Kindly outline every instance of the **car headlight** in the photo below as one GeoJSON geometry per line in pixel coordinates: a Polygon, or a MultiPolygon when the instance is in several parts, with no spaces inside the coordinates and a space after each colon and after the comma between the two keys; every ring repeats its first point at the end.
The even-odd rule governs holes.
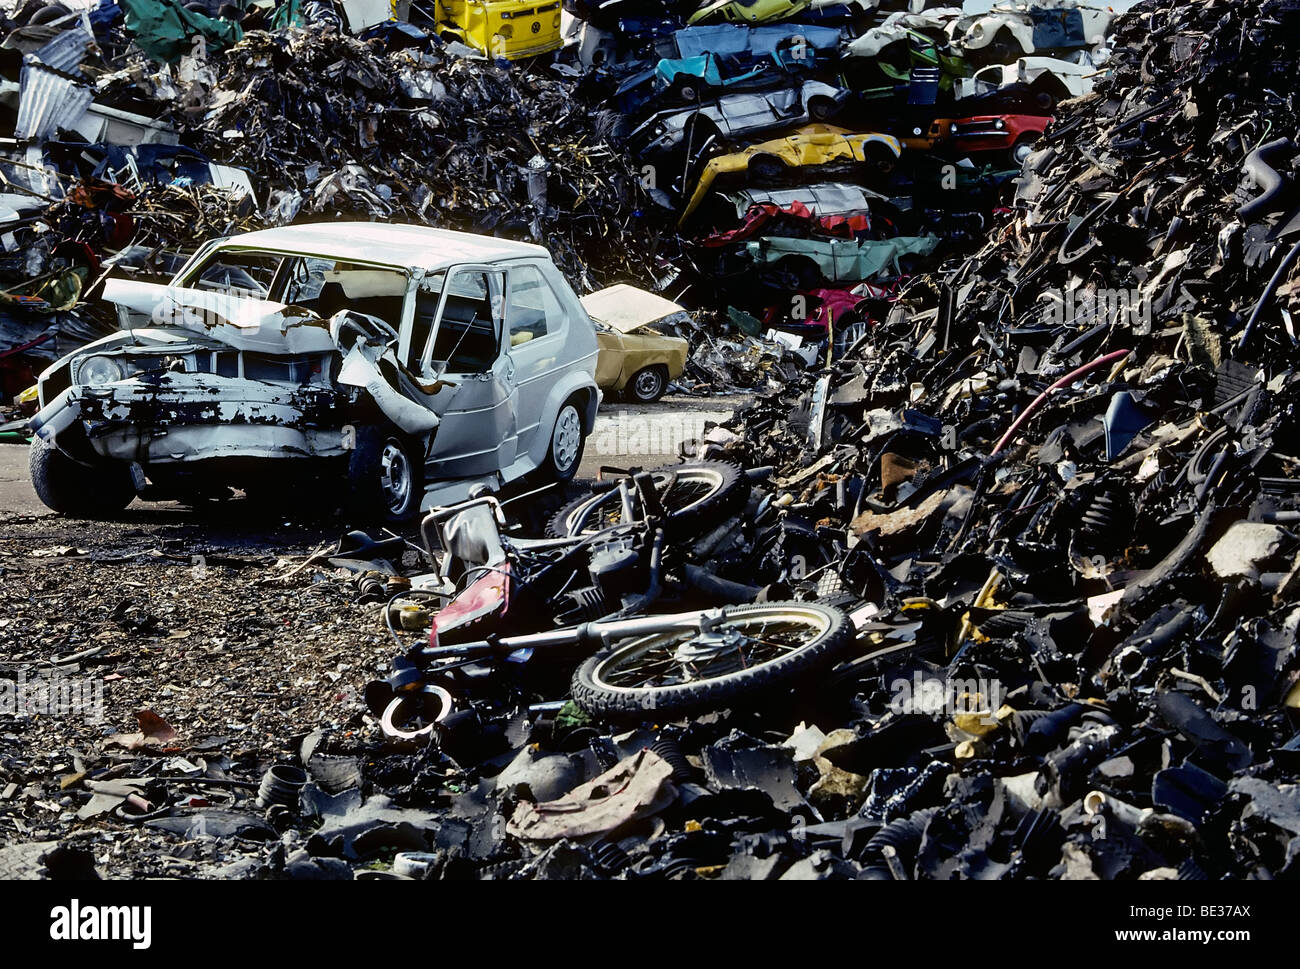
{"type": "Polygon", "coordinates": [[[950,134],[956,134],[958,130],[958,126],[955,122],[950,124],[950,134]]]}
{"type": "Polygon", "coordinates": [[[1001,119],[995,120],[995,126],[998,130],[1002,130],[1006,128],[1005,122],[1001,119]]]}
{"type": "Polygon", "coordinates": [[[90,356],[79,363],[77,369],[77,383],[83,385],[98,386],[120,380],[126,375],[122,364],[113,358],[105,356],[90,356]]]}

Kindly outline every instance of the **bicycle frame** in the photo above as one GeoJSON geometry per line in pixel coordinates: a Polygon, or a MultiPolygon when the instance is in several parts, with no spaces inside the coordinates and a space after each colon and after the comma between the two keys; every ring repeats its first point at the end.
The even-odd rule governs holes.
{"type": "Polygon", "coordinates": [[[601,620],[539,633],[497,638],[453,645],[421,647],[407,655],[413,660],[463,659],[509,654],[520,650],[553,647],[580,645],[594,650],[610,645],[615,639],[677,631],[706,632],[728,616],[728,610],[724,607],[623,620],[601,620]]]}

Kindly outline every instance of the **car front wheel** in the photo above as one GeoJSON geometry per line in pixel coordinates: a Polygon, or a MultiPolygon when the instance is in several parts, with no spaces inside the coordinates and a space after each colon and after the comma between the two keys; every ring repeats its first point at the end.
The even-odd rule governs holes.
{"type": "Polygon", "coordinates": [[[1009,162],[1016,168],[1022,167],[1024,163],[1032,153],[1039,136],[1035,134],[1027,134],[1019,137],[1008,152],[1009,162]]]}
{"type": "Polygon", "coordinates": [[[821,122],[831,119],[836,112],[837,106],[834,101],[826,97],[815,97],[808,102],[808,112],[811,119],[821,122]]]}
{"type": "Polygon", "coordinates": [[[53,445],[38,436],[32,439],[29,455],[29,468],[33,487],[41,501],[52,510],[73,517],[95,518],[120,512],[135,498],[136,492],[130,472],[126,465],[119,462],[94,467],[83,465],[73,460],[53,445]]]}
{"type": "Polygon", "coordinates": [[[349,482],[353,508],[356,512],[398,522],[406,520],[418,513],[423,493],[423,468],[418,449],[394,428],[364,427],[358,430],[354,448],[349,459],[349,482]]]}

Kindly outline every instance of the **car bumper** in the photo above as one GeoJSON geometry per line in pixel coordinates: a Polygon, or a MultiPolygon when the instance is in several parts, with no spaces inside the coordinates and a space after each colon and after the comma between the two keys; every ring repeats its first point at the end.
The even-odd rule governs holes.
{"type": "Polygon", "coordinates": [[[221,458],[288,458],[344,456],[353,437],[346,424],[343,395],[329,389],[280,385],[266,382],[201,374],[167,374],[147,379],[133,378],[98,387],[72,386],[44,407],[32,421],[32,430],[78,459],[90,456],[78,451],[87,446],[98,457],[150,465],[173,464],[221,458]]]}

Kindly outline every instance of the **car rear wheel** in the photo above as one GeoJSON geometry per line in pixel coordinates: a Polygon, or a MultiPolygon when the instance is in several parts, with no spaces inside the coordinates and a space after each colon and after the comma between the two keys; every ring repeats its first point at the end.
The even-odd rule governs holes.
{"type": "Polygon", "coordinates": [[[571,398],[560,408],[552,433],[547,456],[543,468],[543,475],[548,481],[569,482],[575,476],[580,464],[585,444],[583,421],[576,398],[571,398]]]}
{"type": "Polygon", "coordinates": [[[352,511],[357,513],[393,522],[407,521],[418,513],[423,495],[423,464],[418,449],[394,427],[371,427],[358,428],[354,447],[350,455],[348,473],[352,511]]]}
{"type": "Polygon", "coordinates": [[[670,89],[674,97],[678,100],[685,103],[693,103],[700,99],[701,91],[700,82],[694,79],[686,79],[678,78],[673,81],[670,89]]]}
{"type": "Polygon", "coordinates": [[[668,369],[662,365],[654,365],[642,369],[636,373],[628,384],[626,389],[629,397],[637,402],[650,403],[659,400],[665,392],[668,382],[668,369]]]}
{"type": "Polygon", "coordinates": [[[115,462],[93,467],[80,464],[38,436],[32,440],[29,455],[29,467],[33,487],[41,501],[54,511],[74,517],[94,518],[121,512],[137,495],[130,472],[125,464],[115,462]]]}
{"type": "Polygon", "coordinates": [[[829,120],[836,112],[836,105],[834,101],[825,97],[815,97],[809,101],[808,106],[809,115],[813,120],[821,122],[829,120]]]}

